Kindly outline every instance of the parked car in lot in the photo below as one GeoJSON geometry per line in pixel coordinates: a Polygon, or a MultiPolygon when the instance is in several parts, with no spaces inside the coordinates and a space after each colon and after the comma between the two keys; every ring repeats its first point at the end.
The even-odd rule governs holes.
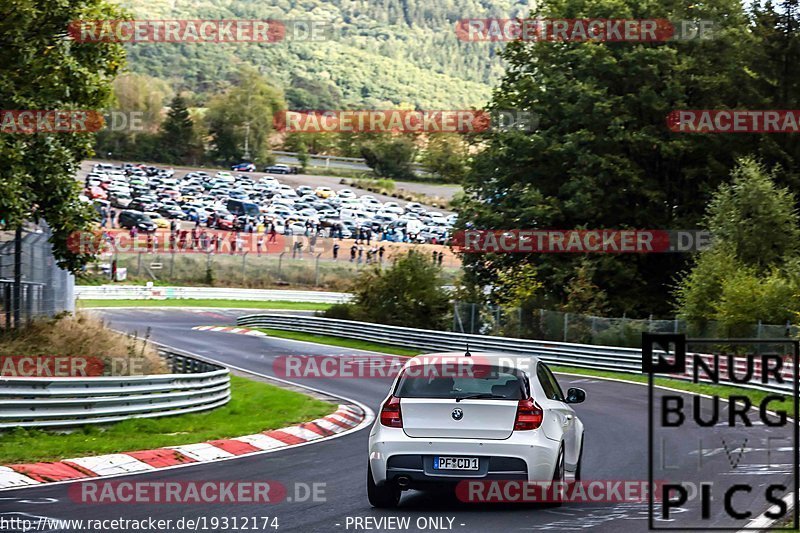
{"type": "Polygon", "coordinates": [[[565,394],[550,369],[538,357],[491,353],[471,354],[472,365],[464,366],[465,354],[444,353],[418,356],[406,363],[393,383],[370,433],[368,450],[367,493],[370,504],[376,507],[396,507],[402,491],[444,485],[454,485],[463,480],[513,480],[539,482],[565,482],[580,479],[584,434],[584,426],[572,406],[585,400],[585,391],[571,387],[565,394]]]}
{"type": "Polygon", "coordinates": [[[139,230],[145,232],[151,232],[157,229],[156,223],[147,215],[143,212],[124,210],[119,215],[118,220],[120,227],[128,229],[135,227],[139,230]]]}
{"type": "Polygon", "coordinates": [[[156,224],[158,229],[169,228],[170,222],[160,214],[154,211],[149,211],[144,213],[156,224]]]}
{"type": "Polygon", "coordinates": [[[175,219],[182,220],[186,218],[186,214],[184,212],[179,206],[170,204],[166,204],[161,206],[157,211],[163,216],[169,219],[175,219]]]}
{"type": "Polygon", "coordinates": [[[252,172],[256,170],[255,164],[243,162],[232,166],[230,171],[245,172],[252,172]]]}
{"type": "Polygon", "coordinates": [[[91,199],[96,199],[107,200],[108,196],[105,190],[98,185],[93,185],[88,187],[84,190],[84,194],[91,199]]]}
{"type": "Polygon", "coordinates": [[[329,198],[335,195],[335,192],[329,187],[324,186],[320,186],[314,189],[314,194],[320,198],[329,198]]]}
{"type": "Polygon", "coordinates": [[[117,191],[109,193],[109,199],[113,207],[122,208],[127,208],[132,200],[130,194],[125,192],[115,192],[117,191]]]}
{"type": "Polygon", "coordinates": [[[226,204],[226,207],[229,212],[237,216],[246,216],[254,218],[260,216],[260,209],[258,205],[254,203],[237,199],[229,199],[226,204]]]}
{"type": "Polygon", "coordinates": [[[289,174],[293,172],[290,166],[285,164],[276,164],[265,167],[264,172],[268,173],[279,174],[289,174]]]}
{"type": "Polygon", "coordinates": [[[218,181],[224,182],[225,183],[230,184],[235,182],[235,178],[230,172],[220,171],[215,174],[214,178],[218,181]]]}
{"type": "Polygon", "coordinates": [[[224,210],[217,210],[209,215],[207,219],[207,227],[225,230],[235,230],[237,221],[236,216],[229,212],[224,210]]]}

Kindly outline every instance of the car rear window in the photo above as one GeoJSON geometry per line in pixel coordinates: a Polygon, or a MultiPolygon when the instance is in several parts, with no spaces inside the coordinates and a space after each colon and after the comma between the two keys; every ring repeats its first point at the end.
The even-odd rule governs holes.
{"type": "Polygon", "coordinates": [[[475,365],[466,371],[440,365],[426,365],[418,367],[412,367],[405,370],[399,379],[394,395],[401,398],[431,398],[454,399],[476,396],[500,400],[504,399],[518,400],[528,396],[527,383],[522,373],[518,370],[487,365],[475,365]]]}

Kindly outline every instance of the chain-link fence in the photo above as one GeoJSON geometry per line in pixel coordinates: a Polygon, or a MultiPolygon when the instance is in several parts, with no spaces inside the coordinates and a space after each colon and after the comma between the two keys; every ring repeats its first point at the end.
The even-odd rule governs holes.
{"type": "MultiPolygon", "coordinates": [[[[229,247],[213,253],[206,252],[204,248],[170,249],[167,238],[160,239],[158,245],[147,251],[129,252],[118,251],[105,253],[80,278],[79,283],[109,283],[114,272],[117,281],[130,283],[161,282],[172,285],[262,288],[281,286],[319,287],[329,290],[348,290],[353,279],[362,269],[373,266],[390,267],[397,256],[413,247],[376,241],[369,243],[357,243],[354,239],[311,238],[296,236],[282,239],[279,247],[265,247],[263,254],[252,246],[236,251],[229,247]]],[[[457,275],[459,265],[456,257],[441,246],[418,246],[413,248],[428,255],[442,266],[443,285],[452,283],[457,275]]],[[[139,236],[141,242],[146,243],[146,237],[139,236]]]]}
{"type": "Polygon", "coordinates": [[[70,273],[58,267],[49,242],[50,229],[44,224],[28,224],[18,231],[0,231],[0,327],[11,328],[39,316],[51,316],[63,311],[72,311],[74,307],[74,278],[70,273]]]}
{"type": "Polygon", "coordinates": [[[700,324],[693,324],[677,318],[668,320],[617,318],[600,317],[540,309],[508,308],[455,301],[453,309],[453,331],[465,333],[477,333],[523,338],[603,345],[631,347],[640,347],[642,332],[661,333],[684,333],[693,338],[754,338],[758,339],[795,338],[800,337],[800,328],[789,323],[780,325],[758,323],[732,326],[713,321],[700,324]]]}

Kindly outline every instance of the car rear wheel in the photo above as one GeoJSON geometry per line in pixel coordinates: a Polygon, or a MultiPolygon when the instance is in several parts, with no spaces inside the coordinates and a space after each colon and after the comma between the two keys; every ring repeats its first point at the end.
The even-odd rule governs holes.
{"type": "Polygon", "coordinates": [[[397,507],[401,496],[401,492],[398,486],[391,483],[387,482],[380,486],[374,483],[371,469],[371,465],[368,464],[367,479],[367,493],[369,502],[373,507],[380,508],[392,508],[397,507]]]}
{"type": "MultiPolygon", "coordinates": [[[[553,483],[561,490],[565,485],[566,474],[565,469],[565,465],[564,446],[562,445],[559,450],[558,456],[554,470],[553,483]]],[[[559,500],[552,503],[552,507],[560,507],[564,501],[559,500]]]]}
{"type": "Polygon", "coordinates": [[[583,449],[584,447],[584,437],[582,436],[581,440],[581,444],[579,454],[578,461],[576,469],[574,476],[574,481],[578,483],[581,479],[583,449]]]}

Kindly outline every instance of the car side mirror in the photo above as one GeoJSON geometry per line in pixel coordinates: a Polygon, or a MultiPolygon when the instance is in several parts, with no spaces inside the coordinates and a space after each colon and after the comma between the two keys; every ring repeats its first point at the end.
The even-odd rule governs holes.
{"type": "Polygon", "coordinates": [[[585,391],[579,388],[568,388],[567,394],[566,403],[575,404],[584,402],[586,398],[586,395],[585,391]]]}

